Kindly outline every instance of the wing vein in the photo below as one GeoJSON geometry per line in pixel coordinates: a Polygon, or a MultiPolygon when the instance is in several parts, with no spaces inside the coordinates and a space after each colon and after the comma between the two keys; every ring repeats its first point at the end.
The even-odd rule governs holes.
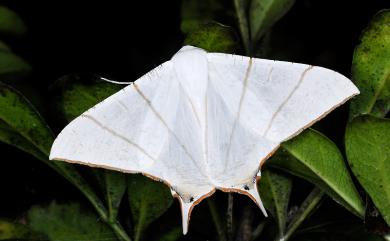
{"type": "Polygon", "coordinates": [[[144,94],[135,83],[132,85],[136,91],[144,100],[147,104],[147,105],[161,122],[163,125],[167,130],[175,139],[180,146],[184,151],[186,155],[190,158],[194,165],[199,169],[201,174],[204,176],[205,176],[203,172],[201,167],[198,164],[193,157],[189,152],[185,146],[180,140],[177,136],[169,127],[162,117],[153,106],[151,103],[151,102],[144,94]]]}
{"type": "MultiPolygon", "coordinates": [[[[226,153],[225,160],[227,160],[229,155],[232,143],[233,137],[234,139],[234,134],[237,127],[237,124],[240,119],[241,111],[244,98],[246,93],[250,72],[252,65],[252,58],[249,59],[248,67],[247,67],[243,81],[243,85],[240,98],[237,112],[236,117],[234,121],[230,135],[229,141],[226,153]]],[[[224,167],[226,170],[227,161],[225,163],[225,167],[224,167]]]]}
{"type": "MultiPolygon", "coordinates": [[[[204,136],[204,149],[205,163],[208,163],[208,129],[208,93],[206,90],[205,95],[205,119],[204,136]]],[[[208,82],[207,84],[207,89],[208,87],[208,82]]]]}
{"type": "Polygon", "coordinates": [[[119,138],[129,144],[136,148],[140,151],[145,155],[154,161],[156,161],[156,159],[151,155],[143,148],[136,143],[132,141],[124,136],[105,126],[100,122],[98,120],[91,116],[86,114],[82,114],[81,116],[92,121],[93,122],[97,125],[104,130],[105,130],[114,136],[119,138]]]}
{"type": "MultiPolygon", "coordinates": [[[[194,114],[196,119],[199,126],[200,128],[201,124],[200,119],[195,107],[194,102],[193,104],[192,100],[188,94],[185,90],[180,81],[178,81],[178,83],[191,107],[192,110],[194,114]]],[[[177,78],[179,78],[177,73],[175,68],[174,71],[174,72],[177,78]]]]}
{"type": "Polygon", "coordinates": [[[305,76],[309,70],[310,70],[315,66],[309,66],[309,67],[305,69],[302,73],[298,82],[296,85],[287,97],[280,105],[272,116],[270,121],[263,135],[265,138],[271,128],[274,121],[283,108],[291,98],[296,91],[298,90],[301,85],[303,81],[305,76]]]}

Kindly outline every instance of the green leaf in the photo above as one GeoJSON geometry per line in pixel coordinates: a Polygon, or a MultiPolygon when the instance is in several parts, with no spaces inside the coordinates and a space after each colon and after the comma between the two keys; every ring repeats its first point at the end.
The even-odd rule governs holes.
{"type": "Polygon", "coordinates": [[[108,222],[113,223],[117,222],[117,217],[122,200],[126,190],[127,185],[126,174],[116,171],[98,168],[95,168],[92,170],[96,177],[100,187],[100,191],[104,194],[105,199],[108,210],[108,222]]]}
{"type": "Polygon", "coordinates": [[[108,170],[99,170],[103,175],[105,194],[106,199],[108,208],[109,221],[111,222],[115,222],[117,217],[119,207],[125,193],[127,185],[126,178],[125,174],[119,172],[108,170]]]}
{"type": "Polygon", "coordinates": [[[10,86],[0,83],[0,119],[1,123],[0,140],[8,144],[16,145],[20,149],[30,153],[43,161],[58,172],[77,187],[91,202],[105,221],[107,218],[106,210],[90,186],[73,165],[57,161],[49,161],[48,157],[53,140],[53,135],[46,123],[36,110],[24,96],[10,86]]]}
{"type": "Polygon", "coordinates": [[[234,4],[237,18],[243,44],[247,54],[251,54],[250,45],[249,24],[248,22],[247,13],[248,7],[250,3],[250,0],[234,0],[234,4]]]}
{"type": "Polygon", "coordinates": [[[120,90],[123,86],[102,81],[95,81],[89,84],[83,84],[78,82],[74,82],[80,77],[74,76],[65,76],[61,81],[68,82],[72,82],[65,90],[62,95],[60,106],[61,107],[66,119],[70,121],[77,117],[87,110],[93,106],[116,92],[120,90]]]}
{"type": "Polygon", "coordinates": [[[38,159],[46,162],[48,157],[44,154],[32,144],[22,136],[18,133],[16,132],[6,124],[2,121],[0,119],[0,141],[13,146],[23,151],[32,155],[38,159]]]}
{"type": "Polygon", "coordinates": [[[382,215],[387,224],[390,225],[390,151],[390,120],[368,116],[361,116],[356,118],[348,125],[345,138],[346,152],[351,169],[363,187],[367,192],[382,215]]]}
{"type": "Polygon", "coordinates": [[[364,207],[361,198],[357,192],[341,153],[335,144],[325,136],[318,132],[311,129],[308,129],[298,136],[291,140],[282,144],[282,147],[273,158],[271,158],[268,164],[302,178],[312,183],[320,188],[336,201],[355,214],[361,217],[364,215],[364,207]]]}
{"type": "Polygon", "coordinates": [[[31,71],[31,66],[24,60],[10,51],[1,50],[0,53],[0,81],[7,82],[9,82],[21,79],[27,76],[31,71]]]}
{"type": "Polygon", "coordinates": [[[139,241],[143,233],[148,226],[150,224],[158,218],[169,208],[172,203],[172,197],[169,189],[166,185],[161,182],[154,181],[144,176],[137,174],[139,175],[130,175],[128,182],[128,196],[133,218],[135,232],[134,237],[134,241],[139,241]]]}
{"type": "Polygon", "coordinates": [[[295,0],[252,0],[250,5],[249,12],[249,17],[251,37],[251,42],[254,46],[266,32],[280,19],[287,13],[294,4],[295,0]]]}
{"type": "Polygon", "coordinates": [[[2,6],[0,6],[0,33],[4,34],[13,35],[17,36],[22,35],[26,32],[26,28],[24,23],[22,19],[13,11],[6,7],[2,6]]]}
{"type": "Polygon", "coordinates": [[[227,16],[232,15],[231,9],[227,6],[228,2],[223,0],[204,0],[200,1],[196,0],[182,0],[181,11],[181,30],[185,35],[196,30],[202,25],[210,23],[216,21],[226,20],[227,16]]]}
{"type": "Polygon", "coordinates": [[[212,23],[203,25],[196,30],[188,34],[184,42],[186,45],[190,45],[202,48],[209,52],[214,52],[233,53],[237,46],[237,41],[235,40],[235,36],[233,31],[230,27],[217,23],[212,23]]]}
{"type": "Polygon", "coordinates": [[[269,210],[271,214],[275,219],[278,225],[279,237],[283,237],[285,233],[286,222],[287,218],[287,211],[292,185],[292,181],[289,177],[282,173],[275,171],[267,169],[262,174],[261,180],[258,184],[259,191],[265,207],[269,210]]]}
{"type": "Polygon", "coordinates": [[[0,240],[42,240],[46,237],[38,233],[33,231],[27,226],[22,224],[9,221],[4,219],[0,219],[0,240]]]}
{"type": "Polygon", "coordinates": [[[363,32],[360,41],[361,43],[355,48],[352,65],[352,79],[362,93],[351,101],[350,114],[351,119],[360,114],[366,114],[370,113],[376,116],[381,117],[385,116],[390,110],[390,10],[383,10],[375,15],[367,27],[363,32]]]}
{"type": "Polygon", "coordinates": [[[54,138],[52,133],[45,122],[28,100],[14,89],[4,84],[0,83],[0,120],[12,130],[17,133],[35,146],[39,150],[47,156],[48,156],[54,138]]]}
{"type": "Polygon", "coordinates": [[[94,213],[76,203],[64,204],[58,204],[53,202],[47,207],[34,206],[29,210],[28,215],[29,226],[34,230],[43,233],[52,241],[86,240],[116,240],[116,236],[108,226],[100,220],[98,216],[94,213]]]}

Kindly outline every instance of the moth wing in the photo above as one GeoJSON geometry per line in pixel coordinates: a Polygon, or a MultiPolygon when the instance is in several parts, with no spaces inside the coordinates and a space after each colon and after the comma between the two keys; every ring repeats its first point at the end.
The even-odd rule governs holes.
{"type": "Polygon", "coordinates": [[[224,82],[224,88],[220,90],[221,94],[231,92],[222,96],[231,109],[237,109],[243,86],[245,86],[246,92],[242,104],[240,116],[240,121],[244,125],[272,141],[281,142],[290,139],[340,105],[355,95],[359,94],[357,87],[346,77],[332,70],[320,67],[303,64],[245,57],[241,56],[215,53],[209,53],[208,56],[210,68],[214,69],[213,79],[219,79],[224,82]]]}
{"type": "MultiPolygon", "coordinates": [[[[173,194],[179,195],[181,203],[189,203],[212,191],[201,162],[203,156],[198,123],[184,94],[177,79],[172,62],[168,61],[131,84],[90,109],[74,120],[58,135],[51,149],[50,159],[60,160],[121,171],[129,173],[142,173],[165,182],[171,187],[173,194]]],[[[191,206],[186,205],[183,209],[183,217],[188,218],[191,206]]],[[[187,221],[183,225],[186,230],[187,221]]]]}
{"type": "Polygon", "coordinates": [[[208,53],[209,80],[208,89],[208,160],[210,172],[215,174],[213,178],[220,185],[221,189],[235,190],[248,195],[264,210],[259,197],[255,180],[260,165],[276,150],[280,143],[293,137],[335,108],[359,92],[349,79],[333,71],[323,68],[300,64],[285,62],[251,58],[234,55],[215,53],[208,53]]]}

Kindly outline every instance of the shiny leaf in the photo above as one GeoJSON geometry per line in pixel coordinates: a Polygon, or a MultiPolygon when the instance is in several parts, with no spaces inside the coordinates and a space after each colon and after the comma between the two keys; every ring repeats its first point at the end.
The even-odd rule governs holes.
{"type": "Polygon", "coordinates": [[[390,224],[390,152],[390,120],[388,119],[377,118],[372,116],[362,116],[354,119],[348,126],[345,139],[346,150],[349,163],[353,172],[363,187],[367,192],[382,215],[382,216],[389,226],[390,224]]]}
{"type": "Polygon", "coordinates": [[[355,214],[361,217],[364,215],[364,207],[361,198],[357,192],[348,170],[341,153],[335,144],[325,136],[318,132],[311,129],[308,129],[293,139],[283,144],[281,149],[270,159],[268,164],[302,178],[312,183],[320,188],[336,201],[355,214]]]}
{"type": "Polygon", "coordinates": [[[363,32],[360,40],[360,44],[356,47],[353,57],[352,68],[352,79],[362,93],[352,100],[350,110],[350,115],[351,119],[360,114],[372,114],[379,117],[385,116],[390,111],[390,23],[390,10],[383,10],[374,16],[368,26],[363,32]]]}
{"type": "Polygon", "coordinates": [[[53,140],[53,134],[43,119],[27,99],[14,89],[9,86],[0,83],[0,120],[11,129],[16,132],[32,144],[43,153],[48,156],[53,140]]]}
{"type": "Polygon", "coordinates": [[[4,122],[0,121],[0,141],[13,146],[27,153],[29,153],[35,157],[43,161],[47,161],[47,156],[44,154],[31,143],[18,133],[11,128],[6,124],[4,122]]]}

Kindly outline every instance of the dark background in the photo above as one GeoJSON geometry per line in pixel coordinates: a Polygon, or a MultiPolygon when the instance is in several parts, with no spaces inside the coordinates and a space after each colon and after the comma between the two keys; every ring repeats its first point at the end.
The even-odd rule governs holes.
{"type": "MultiPolygon", "coordinates": [[[[185,37],[180,30],[180,17],[181,1],[176,0],[164,1],[105,1],[97,2],[60,0],[52,1],[16,1],[8,0],[1,3],[20,14],[27,26],[28,32],[26,36],[19,39],[5,39],[15,52],[26,59],[33,67],[32,76],[27,79],[29,85],[40,92],[43,106],[51,104],[50,86],[59,78],[65,74],[76,73],[98,74],[111,79],[126,81],[132,81],[167,59],[180,48],[185,37]]],[[[283,32],[283,38],[273,39],[281,49],[286,49],[292,53],[286,59],[333,68],[349,77],[353,50],[358,41],[360,33],[377,11],[390,6],[390,2],[385,0],[354,1],[318,0],[298,0],[293,8],[275,27],[275,32],[283,32]]],[[[67,200],[72,199],[83,199],[77,190],[61,177],[41,162],[14,148],[0,143],[0,216],[14,218],[22,216],[31,205],[46,202],[53,199],[67,200]]],[[[48,121],[56,131],[61,127],[52,122],[48,121]]],[[[43,112],[45,117],[51,114],[43,112]]],[[[238,48],[237,53],[242,54],[238,48]]]]}

